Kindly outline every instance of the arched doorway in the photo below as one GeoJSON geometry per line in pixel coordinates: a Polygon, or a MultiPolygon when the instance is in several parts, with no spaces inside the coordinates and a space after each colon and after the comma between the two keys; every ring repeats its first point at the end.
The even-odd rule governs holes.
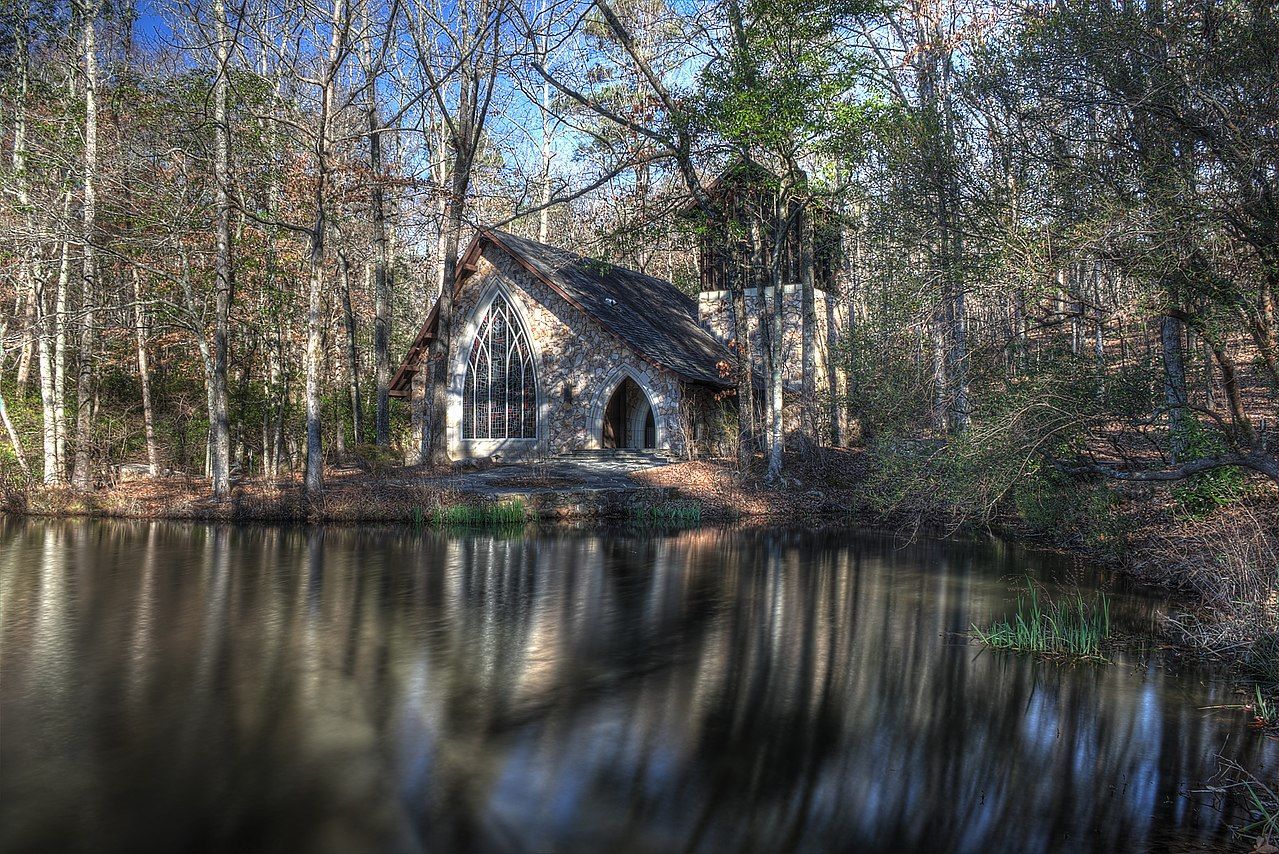
{"type": "Polygon", "coordinates": [[[656,425],[651,405],[643,389],[630,377],[624,377],[610,397],[604,411],[601,438],[602,447],[608,449],[651,449],[656,447],[656,425]]]}

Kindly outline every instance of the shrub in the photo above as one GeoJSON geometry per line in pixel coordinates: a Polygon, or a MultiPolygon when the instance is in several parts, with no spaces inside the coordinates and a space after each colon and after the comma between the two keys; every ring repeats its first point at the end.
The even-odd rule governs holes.
{"type": "Polygon", "coordinates": [[[402,461],[399,453],[393,447],[384,447],[368,443],[361,443],[350,448],[349,453],[356,466],[362,471],[375,475],[382,475],[395,468],[399,467],[402,461]]]}
{"type": "Polygon", "coordinates": [[[22,514],[28,510],[30,493],[32,484],[19,466],[13,449],[7,445],[0,445],[0,511],[16,514],[22,514]]]}
{"type": "MultiPolygon", "coordinates": [[[[1190,518],[1203,518],[1219,508],[1234,502],[1245,494],[1245,475],[1236,467],[1214,469],[1194,475],[1174,485],[1171,491],[1180,515],[1190,518]]],[[[1227,445],[1218,431],[1206,428],[1196,420],[1191,419],[1186,432],[1185,455],[1186,460],[1200,459],[1224,452],[1227,445]]]]}
{"type": "Polygon", "coordinates": [[[1014,490],[1013,501],[1018,516],[1034,534],[1048,537],[1061,544],[1076,542],[1115,558],[1121,557],[1126,548],[1126,527],[1121,513],[1122,497],[1115,485],[1105,482],[1082,481],[1056,472],[1049,468],[1036,467],[1014,490]]]}

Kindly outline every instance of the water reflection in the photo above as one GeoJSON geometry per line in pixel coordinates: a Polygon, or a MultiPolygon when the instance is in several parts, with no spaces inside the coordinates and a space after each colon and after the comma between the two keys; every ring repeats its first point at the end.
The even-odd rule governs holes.
{"type": "MultiPolygon", "coordinates": [[[[0,703],[0,840],[5,850],[506,851],[1147,850],[1222,839],[1229,816],[1191,789],[1211,775],[1218,749],[1274,773],[1277,747],[1242,730],[1242,716],[1201,710],[1233,699],[1206,675],[1137,665],[1066,668],[980,653],[954,636],[1007,606],[1009,573],[1062,574],[1064,569],[995,545],[920,544],[906,548],[867,537],[703,531],[653,537],[564,533],[537,537],[443,536],[428,532],[249,529],[152,524],[0,523],[0,703]]],[[[1118,618],[1137,628],[1153,618],[1147,603],[1120,600],[1118,618]]]]}

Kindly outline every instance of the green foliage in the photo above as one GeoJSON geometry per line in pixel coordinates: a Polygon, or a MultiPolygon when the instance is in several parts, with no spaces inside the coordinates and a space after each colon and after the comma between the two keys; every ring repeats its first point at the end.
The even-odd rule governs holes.
{"type": "Polygon", "coordinates": [[[925,425],[930,415],[931,388],[922,368],[915,359],[909,357],[913,344],[905,334],[882,338],[877,333],[859,327],[844,344],[851,379],[848,397],[849,407],[859,422],[864,437],[868,439],[889,435],[912,426],[919,428],[925,425]]]}
{"type": "Polygon", "coordinates": [[[362,443],[349,448],[349,453],[359,468],[364,471],[376,475],[381,475],[394,468],[398,467],[402,462],[400,454],[393,448],[380,446],[368,443],[362,443]]]}
{"type": "Polygon", "coordinates": [[[1242,663],[1244,672],[1260,686],[1268,689],[1277,705],[1279,702],[1279,633],[1264,634],[1253,643],[1246,654],[1242,663]]]}
{"type": "MultiPolygon", "coordinates": [[[[1174,485],[1171,491],[1180,515],[1189,518],[1201,518],[1241,498],[1246,493],[1246,483],[1243,473],[1236,467],[1224,467],[1196,474],[1174,485]]],[[[1190,460],[1200,459],[1224,452],[1228,448],[1219,432],[1208,429],[1194,419],[1189,419],[1185,439],[1185,459],[1190,460]]]]}
{"type": "Polygon", "coordinates": [[[1254,690],[1254,699],[1252,705],[1256,719],[1266,726],[1279,726],[1279,700],[1266,694],[1260,685],[1255,685],[1254,690]]]}
{"type": "Polygon", "coordinates": [[[1110,636],[1109,600],[1102,592],[1089,599],[1079,592],[1054,600],[1027,578],[1026,590],[1018,593],[1016,610],[1012,617],[995,621],[986,628],[972,627],[972,635],[982,643],[996,649],[1037,653],[1049,655],[1101,659],[1103,642],[1110,636]]]}
{"type": "Polygon", "coordinates": [[[1038,466],[1014,491],[1013,500],[1018,516],[1031,531],[1059,543],[1075,542],[1114,558],[1120,557],[1126,548],[1125,526],[1120,510],[1123,500],[1112,484],[1085,481],[1062,475],[1051,469],[1038,466]]]}
{"type": "Polygon", "coordinates": [[[459,504],[446,506],[438,505],[432,509],[430,516],[432,524],[438,527],[495,527],[523,525],[529,520],[529,510],[521,499],[512,499],[501,503],[479,505],[459,504]]]}
{"type": "Polygon", "coordinates": [[[707,65],[701,76],[702,89],[697,107],[697,120],[750,160],[790,162],[808,152],[827,151],[849,160],[865,141],[865,128],[876,112],[875,101],[853,96],[866,60],[842,34],[841,27],[854,16],[868,10],[870,4],[856,0],[747,0],[742,4],[731,47],[707,65]]]}
{"type": "Polygon", "coordinates": [[[701,503],[696,501],[671,501],[653,505],[648,505],[631,508],[631,520],[639,525],[664,526],[695,526],[701,524],[701,503]]]}
{"type": "Polygon", "coordinates": [[[31,481],[18,465],[17,457],[12,447],[6,442],[0,440],[0,511],[14,513],[22,513],[27,510],[29,493],[33,485],[31,481]]]}

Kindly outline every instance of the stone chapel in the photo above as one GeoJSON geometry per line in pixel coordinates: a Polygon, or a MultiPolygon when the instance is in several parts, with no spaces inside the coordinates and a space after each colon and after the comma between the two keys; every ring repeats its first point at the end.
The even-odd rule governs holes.
{"type": "MultiPolygon", "coordinates": [[[[494,229],[480,229],[461,260],[454,295],[454,339],[449,350],[446,425],[449,457],[453,459],[500,457],[505,460],[561,454],[584,450],[635,449],[682,453],[693,444],[713,448],[735,424],[736,389],[729,343],[736,339],[729,295],[715,271],[703,264],[702,291],[694,299],[667,281],[494,229]]],[[[436,308],[432,308],[392,381],[391,394],[419,405],[430,389],[423,363],[436,332],[436,308]]],[[[824,288],[814,290],[819,394],[828,399],[838,384],[832,353],[840,323],[824,288]]],[[[783,286],[785,329],[783,341],[784,381],[792,410],[801,386],[800,290],[796,284],[783,286]]],[[[772,299],[770,286],[745,289],[752,352],[759,354],[760,316],[772,299]]]]}

